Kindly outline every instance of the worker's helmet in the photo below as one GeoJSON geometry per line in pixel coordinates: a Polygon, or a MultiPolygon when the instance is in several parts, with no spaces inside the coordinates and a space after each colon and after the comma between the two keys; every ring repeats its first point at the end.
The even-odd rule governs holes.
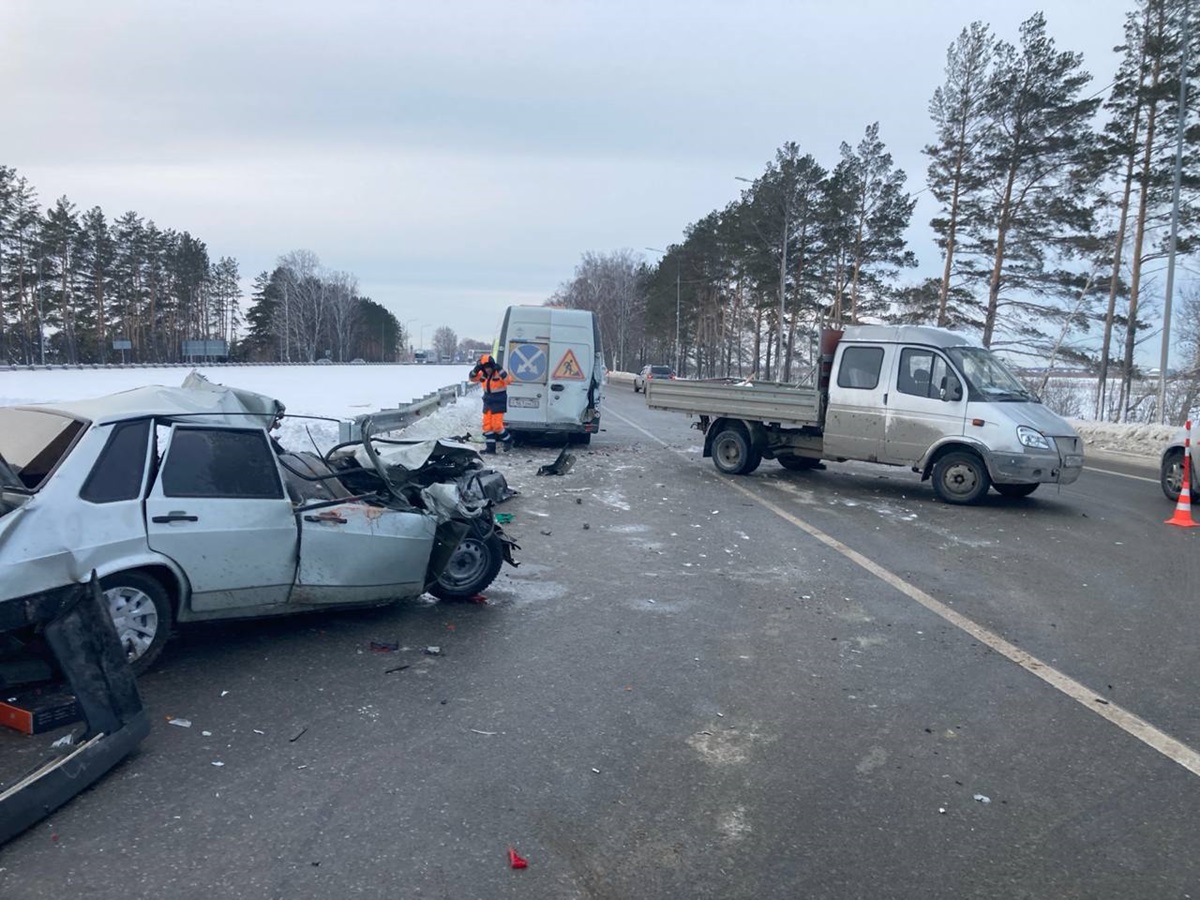
{"type": "Polygon", "coordinates": [[[490,354],[484,353],[479,359],[479,365],[483,366],[488,364],[492,362],[492,358],[490,354]]]}

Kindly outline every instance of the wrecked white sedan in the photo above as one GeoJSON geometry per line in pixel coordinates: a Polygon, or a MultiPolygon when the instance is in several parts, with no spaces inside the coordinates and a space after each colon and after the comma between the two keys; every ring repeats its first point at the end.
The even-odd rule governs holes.
{"type": "Polygon", "coordinates": [[[469,447],[446,442],[397,442],[370,436],[323,454],[286,452],[270,435],[285,410],[270,397],[215,385],[194,374],[181,388],[147,387],[87,401],[0,408],[0,602],[10,615],[21,601],[86,581],[94,570],[125,650],[136,671],[144,671],[160,653],[174,622],[269,616],[326,608],[376,605],[432,593],[445,599],[470,597],[489,585],[515,546],[495,524],[489,507],[507,487],[488,482],[479,454],[469,447]]]}

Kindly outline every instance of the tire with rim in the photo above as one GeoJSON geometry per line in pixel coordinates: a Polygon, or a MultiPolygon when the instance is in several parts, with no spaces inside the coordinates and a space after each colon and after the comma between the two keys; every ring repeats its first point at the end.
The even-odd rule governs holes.
{"type": "Polygon", "coordinates": [[[633,387],[635,392],[635,394],[640,392],[636,379],[633,383],[633,387]]]}
{"type": "MultiPolygon", "coordinates": [[[[1173,503],[1177,502],[1181,491],[1182,483],[1183,453],[1182,448],[1177,448],[1167,453],[1163,459],[1160,472],[1160,485],[1167,499],[1173,503]]],[[[1198,491],[1198,478],[1194,467],[1189,466],[1190,472],[1190,485],[1189,496],[1195,496],[1198,491]]]]}
{"type": "Polygon", "coordinates": [[[101,589],[120,641],[135,674],[142,674],[153,665],[161,653],[169,636],[173,621],[173,612],[167,591],[157,579],[141,572],[128,572],[111,575],[101,580],[101,589]]]}
{"type": "Polygon", "coordinates": [[[719,433],[713,442],[711,450],[713,461],[718,470],[727,474],[745,475],[753,472],[762,461],[761,452],[754,449],[744,429],[737,427],[727,427],[719,433]]]}
{"type": "MultiPolygon", "coordinates": [[[[484,522],[476,521],[455,550],[445,568],[428,592],[443,600],[464,600],[475,596],[487,588],[495,578],[503,564],[504,552],[503,543],[488,518],[484,522]]],[[[483,514],[490,517],[490,513],[483,514]]]]}
{"type": "Polygon", "coordinates": [[[819,459],[797,456],[780,456],[776,458],[782,467],[791,471],[806,471],[817,467],[820,463],[819,459]]]}
{"type": "Polygon", "coordinates": [[[1040,486],[1039,483],[1030,483],[1028,484],[993,484],[992,487],[1002,496],[1010,498],[1021,498],[1029,496],[1040,486]]]}
{"type": "Polygon", "coordinates": [[[949,504],[966,505],[978,502],[987,492],[990,486],[990,477],[984,464],[979,456],[969,451],[952,451],[939,458],[933,468],[932,478],[935,494],[942,501],[949,504]]]}

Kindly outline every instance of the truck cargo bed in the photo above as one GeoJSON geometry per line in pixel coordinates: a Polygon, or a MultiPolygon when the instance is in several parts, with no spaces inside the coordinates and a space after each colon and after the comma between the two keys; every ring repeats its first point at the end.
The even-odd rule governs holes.
{"type": "Polygon", "coordinates": [[[655,379],[646,382],[647,407],[713,418],[726,417],[790,427],[807,427],[820,425],[820,400],[816,388],[770,382],[760,382],[748,384],[718,381],[663,380],[655,379]]]}

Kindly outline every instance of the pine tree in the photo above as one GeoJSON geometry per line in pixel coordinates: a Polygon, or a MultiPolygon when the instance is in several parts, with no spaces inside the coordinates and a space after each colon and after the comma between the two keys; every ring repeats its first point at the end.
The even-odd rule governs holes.
{"type": "Polygon", "coordinates": [[[935,92],[928,109],[938,134],[937,143],[924,147],[924,153],[931,159],[927,172],[930,191],[942,206],[942,213],[931,221],[945,256],[937,303],[932,320],[943,328],[963,315],[950,307],[959,231],[966,205],[963,201],[981,188],[977,162],[988,119],[986,112],[986,86],[996,41],[985,24],[977,21],[965,28],[947,51],[946,80],[935,92]]]}

